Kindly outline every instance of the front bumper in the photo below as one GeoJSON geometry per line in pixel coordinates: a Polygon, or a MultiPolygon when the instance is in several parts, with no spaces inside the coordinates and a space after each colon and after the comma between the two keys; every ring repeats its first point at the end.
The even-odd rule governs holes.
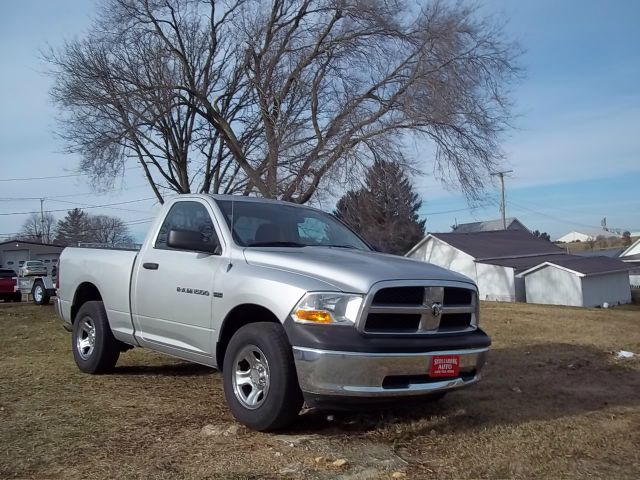
{"type": "Polygon", "coordinates": [[[480,378],[480,371],[485,362],[488,348],[483,348],[415,353],[373,353],[334,351],[294,346],[293,353],[300,386],[306,397],[322,396],[341,397],[389,398],[432,394],[459,388],[476,383],[480,378]],[[453,378],[429,378],[428,373],[434,355],[460,355],[460,376],[453,378]]]}

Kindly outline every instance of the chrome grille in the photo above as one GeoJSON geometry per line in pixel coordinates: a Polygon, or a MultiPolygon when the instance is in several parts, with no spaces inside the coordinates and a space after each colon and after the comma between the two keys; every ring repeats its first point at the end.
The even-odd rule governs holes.
{"type": "Polygon", "coordinates": [[[394,334],[424,334],[460,332],[475,328],[476,320],[477,298],[474,290],[459,287],[425,286],[404,286],[382,288],[375,293],[366,313],[364,328],[365,333],[394,334]]]}

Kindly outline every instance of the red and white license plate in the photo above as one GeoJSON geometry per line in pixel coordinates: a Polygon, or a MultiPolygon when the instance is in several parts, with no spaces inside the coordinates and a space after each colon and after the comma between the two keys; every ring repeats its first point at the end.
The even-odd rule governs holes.
{"type": "Polygon", "coordinates": [[[432,360],[429,373],[430,377],[455,377],[459,376],[460,359],[459,355],[437,355],[432,357],[432,360]]]}

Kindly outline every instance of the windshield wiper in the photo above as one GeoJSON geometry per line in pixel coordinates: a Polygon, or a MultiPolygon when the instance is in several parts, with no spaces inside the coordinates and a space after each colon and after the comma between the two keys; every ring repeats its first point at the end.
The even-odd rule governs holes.
{"type": "Polygon", "coordinates": [[[286,241],[272,241],[270,242],[258,242],[252,243],[247,246],[252,247],[271,247],[269,246],[278,247],[304,247],[308,245],[296,242],[286,241]]]}

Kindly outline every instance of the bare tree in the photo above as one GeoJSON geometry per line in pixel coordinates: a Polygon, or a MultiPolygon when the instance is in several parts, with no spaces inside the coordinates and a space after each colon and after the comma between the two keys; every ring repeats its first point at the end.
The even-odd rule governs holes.
{"type": "MultiPolygon", "coordinates": [[[[508,87],[519,71],[513,62],[518,48],[504,38],[503,30],[463,4],[432,0],[414,4],[390,0],[273,0],[269,3],[256,0],[217,1],[213,0],[110,0],[89,37],[50,54],[56,81],[52,96],[63,109],[62,128],[70,150],[83,154],[82,169],[100,177],[121,172],[127,155],[136,156],[152,186],[160,182],[177,191],[190,191],[196,183],[199,190],[252,193],[304,203],[319,191],[357,179],[376,157],[409,164],[406,146],[411,139],[429,142],[437,148],[432,167],[441,180],[457,184],[470,197],[477,196],[501,156],[499,140],[510,119],[508,87]]],[[[422,158],[415,165],[424,170],[427,160],[422,158]]]]}
{"type": "Polygon", "coordinates": [[[104,215],[91,215],[77,207],[68,211],[65,217],[58,222],[57,234],[56,241],[63,245],[76,246],[81,243],[93,243],[104,244],[110,246],[132,245],[134,241],[127,226],[120,218],[104,215]]]}
{"type": "Polygon", "coordinates": [[[90,215],[88,218],[87,241],[115,246],[122,245],[130,245],[134,243],[133,237],[130,235],[129,230],[125,223],[120,218],[104,215],[90,215]]]}
{"type": "Polygon", "coordinates": [[[52,213],[46,212],[42,218],[40,214],[31,214],[24,222],[18,238],[22,240],[35,241],[45,243],[51,243],[55,237],[56,233],[56,221],[52,213]]]}
{"type": "MultiPolygon", "coordinates": [[[[146,34],[143,25],[123,29],[121,23],[122,10],[143,2],[114,1],[95,24],[98,32],[85,39],[68,42],[61,52],[49,51],[44,55],[54,69],[56,82],[51,92],[54,101],[63,106],[64,114],[60,117],[61,133],[70,153],[79,153],[82,157],[80,169],[92,176],[97,186],[108,187],[128,167],[127,160],[132,158],[137,161],[159,201],[163,203],[162,186],[179,193],[200,192],[241,193],[246,187],[242,172],[227,149],[222,148],[219,133],[200,115],[190,95],[164,86],[183,83],[181,67],[159,36],[146,34]]],[[[203,60],[203,40],[190,39],[188,56],[195,62],[203,60]]],[[[241,106],[222,101],[221,110],[226,117],[233,119],[241,106]]],[[[230,79],[226,84],[230,98],[237,87],[237,81],[230,79]]],[[[216,79],[222,72],[210,70],[208,74],[216,79]]]]}

